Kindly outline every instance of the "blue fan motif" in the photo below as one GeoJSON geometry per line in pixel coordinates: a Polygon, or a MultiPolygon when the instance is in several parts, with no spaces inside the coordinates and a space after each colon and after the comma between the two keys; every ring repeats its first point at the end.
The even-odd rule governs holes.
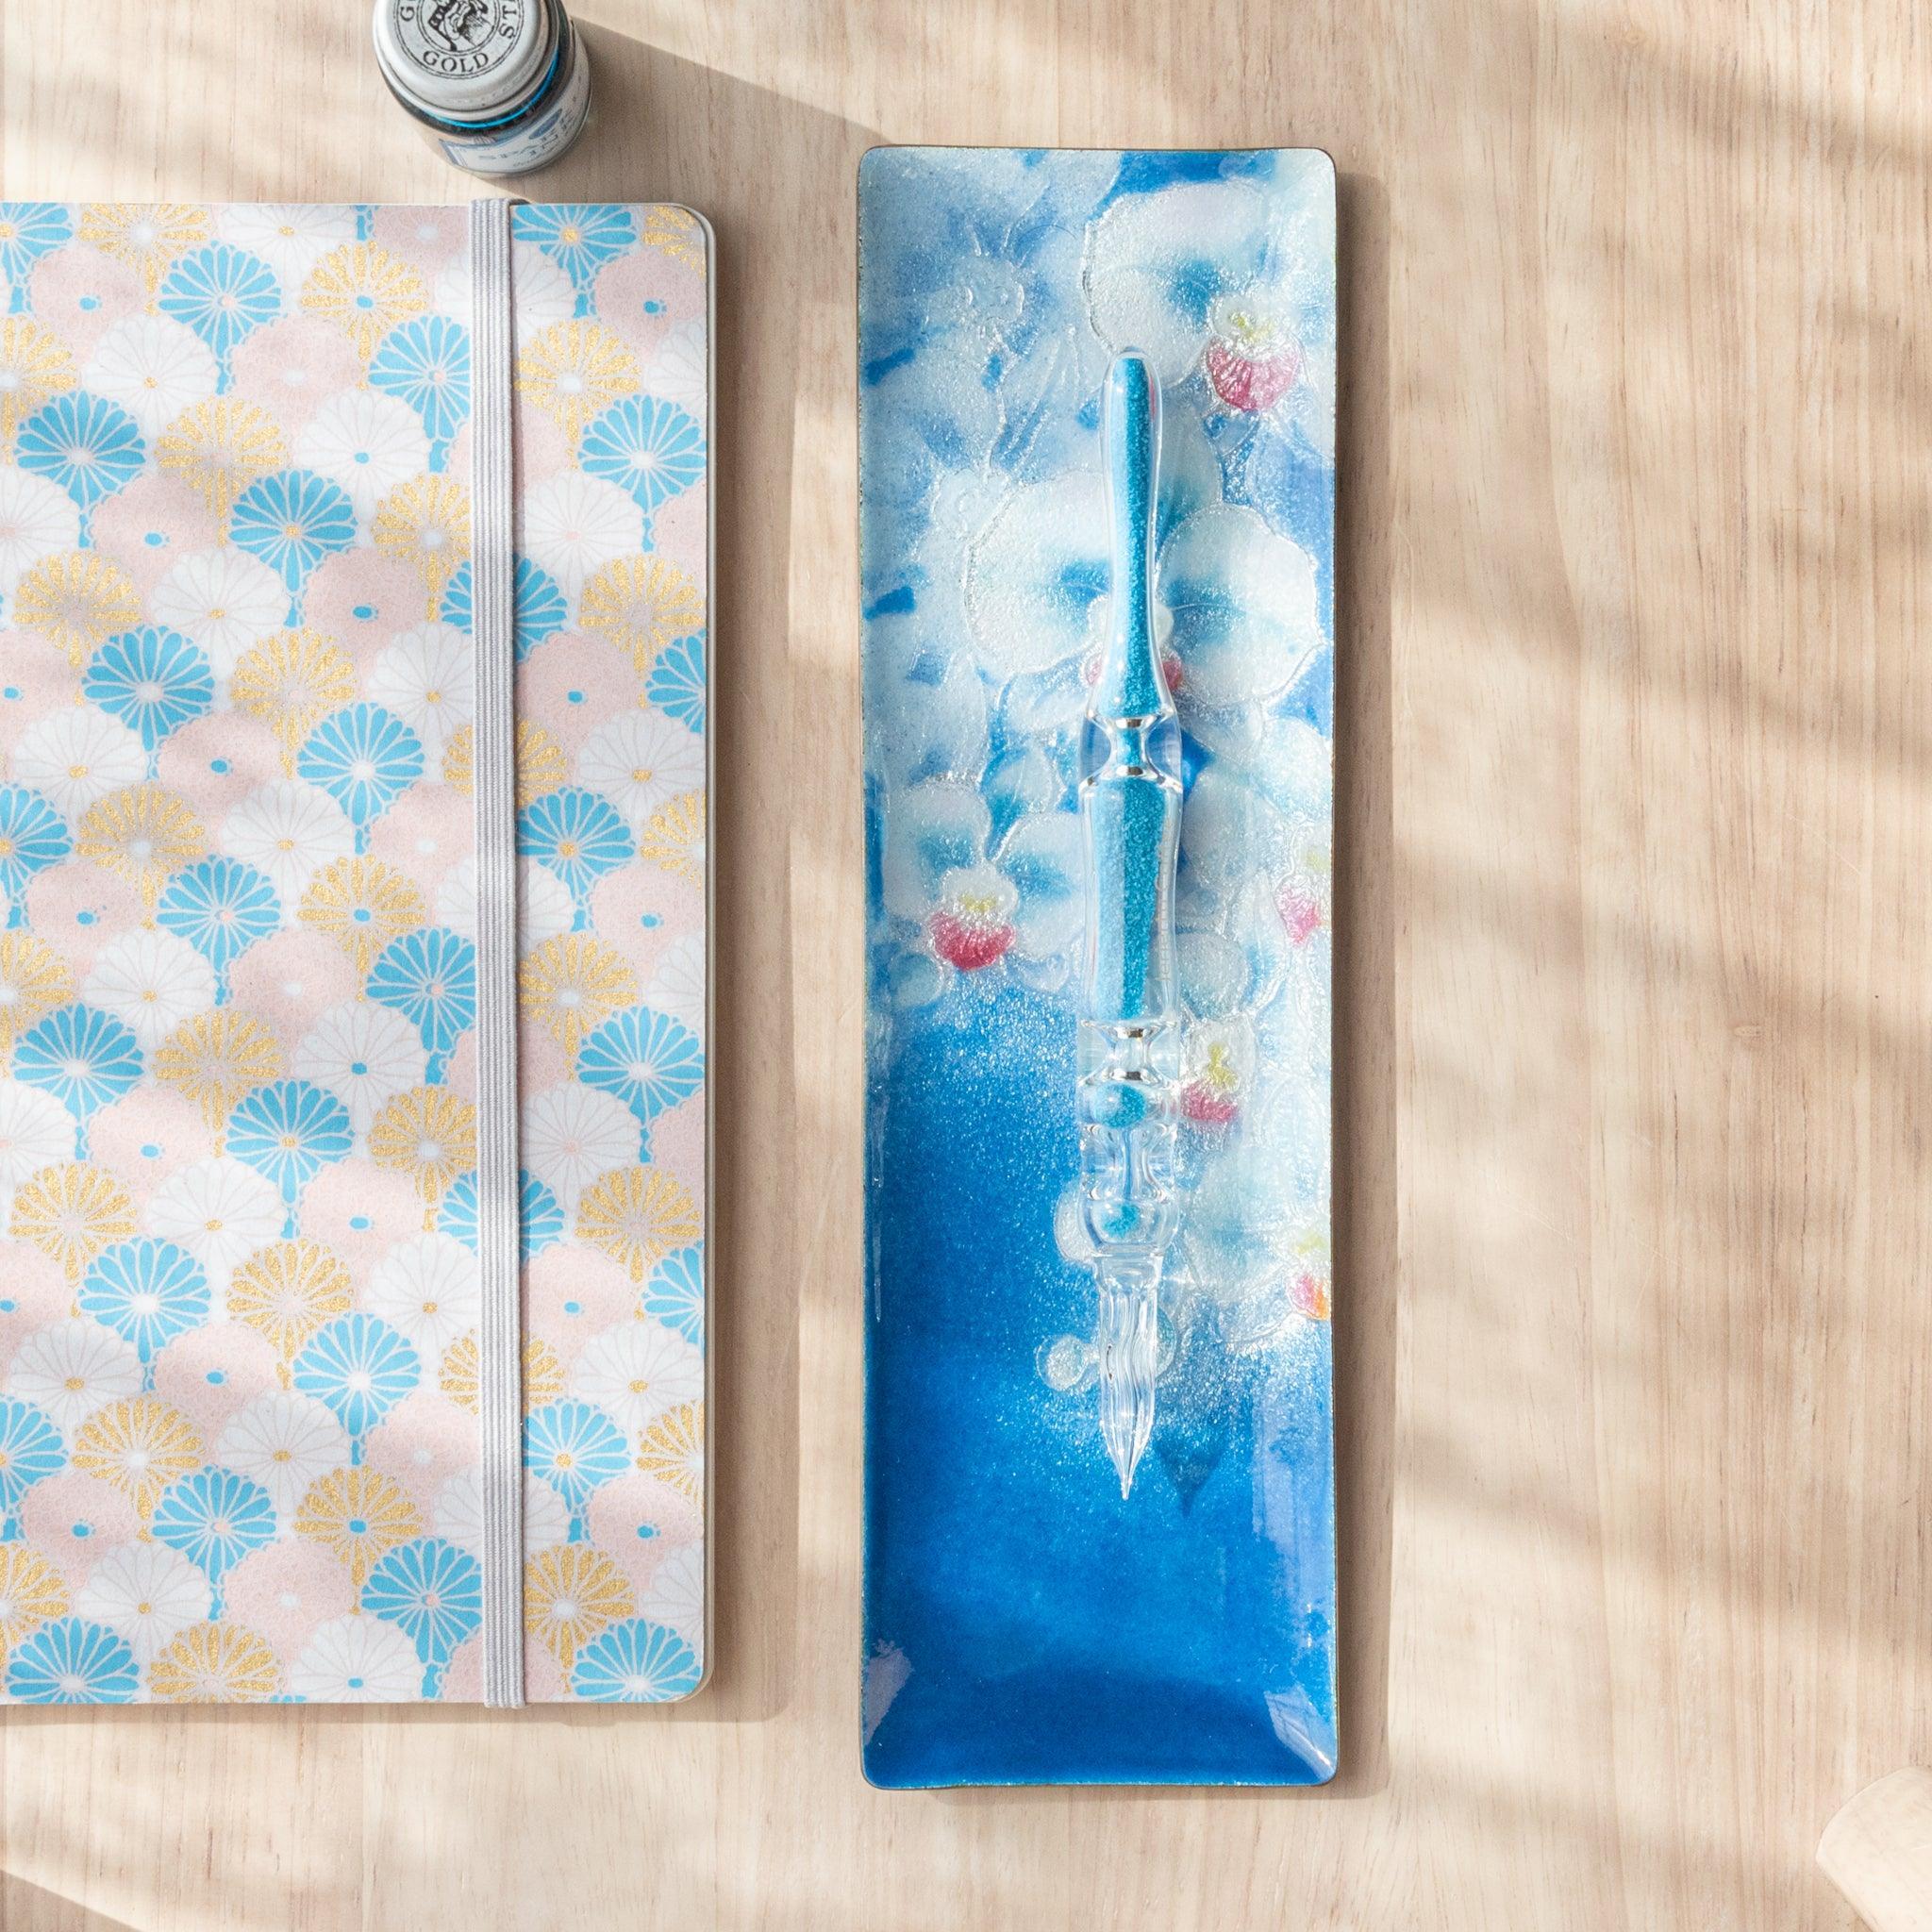
{"type": "Polygon", "coordinates": [[[262,259],[224,242],[198,248],[176,262],[163,280],[157,299],[161,311],[193,329],[208,345],[225,375],[233,350],[249,333],[278,315],[282,307],[279,285],[274,273],[262,259]]]}
{"type": "Polygon", "coordinates": [[[440,1082],[442,1064],[461,1036],[475,1023],[476,991],[475,942],[443,926],[421,928],[391,942],[375,959],[366,987],[368,997],[397,1011],[415,1024],[430,1058],[425,1077],[431,1086],[440,1082]]]}
{"type": "Polygon", "coordinates": [[[130,1703],[139,1686],[138,1666],[128,1643],[108,1624],[69,1616],[51,1622],[18,1643],[8,1655],[5,1687],[11,1697],[25,1704],[57,1706],[130,1703]]]}
{"type": "Polygon", "coordinates": [[[705,1290],[704,1251],[702,1242],[674,1252],[660,1262],[645,1287],[641,1302],[643,1312],[671,1327],[695,1347],[705,1346],[705,1290]]]}
{"type": "Polygon", "coordinates": [[[381,706],[361,701],[329,715],[317,724],[303,746],[298,758],[298,775],[327,792],[356,827],[358,851],[364,847],[367,826],[382,815],[423,773],[424,756],[421,741],[408,726],[381,706]]]}
{"type": "Polygon", "coordinates": [[[442,1669],[460,1643],[481,1625],[482,1571],[475,1557],[458,1545],[435,1537],[414,1539],[388,1552],[372,1569],[361,1596],[361,1609],[399,1627],[410,1640],[426,1668],[423,1696],[433,1699],[439,1692],[442,1669]]]}
{"type": "Polygon", "coordinates": [[[356,539],[356,516],[351,499],[339,485],[312,472],[291,468],[256,480],[236,501],[231,513],[228,540],[277,571],[292,594],[298,593],[309,572],[325,557],[349,547],[356,539]]]}
{"type": "Polygon", "coordinates": [[[519,206],[512,214],[514,239],[534,243],[565,272],[578,293],[577,313],[589,313],[589,291],[601,267],[635,245],[638,233],[629,208],[608,205],[542,204],[519,206]]]}
{"type": "Polygon", "coordinates": [[[646,693],[651,703],[695,732],[704,732],[707,711],[706,637],[702,631],[674,641],[661,652],[653,664],[646,682],[646,693]]]}
{"type": "Polygon", "coordinates": [[[609,480],[629,492],[648,516],[664,501],[690,488],[704,475],[705,438],[696,421],[684,409],[658,397],[634,396],[617,403],[586,427],[581,443],[581,467],[589,474],[609,480]]]}
{"type": "Polygon", "coordinates": [[[416,318],[391,330],[378,346],[369,367],[368,381],[372,388],[400,399],[418,413],[433,448],[431,469],[441,469],[447,444],[467,420],[470,403],[471,354],[469,333],[461,325],[445,316],[433,314],[416,318]]]}
{"type": "Polygon", "coordinates": [[[280,905],[272,881],[253,866],[224,855],[205,859],[170,877],[157,904],[156,923],[190,942],[208,959],[216,976],[218,999],[225,999],[228,969],[248,947],[280,929],[280,905]]]}
{"type": "Polygon", "coordinates": [[[634,847],[626,822],[605,798],[581,787],[566,787],[531,802],[518,816],[518,848],[520,853],[544,865],[565,884],[575,903],[575,927],[582,930],[590,925],[589,896],[597,880],[629,861],[634,847]]]}
{"type": "MultiPolygon", "coordinates": [[[[514,656],[521,663],[538,644],[568,625],[569,605],[554,577],[526,558],[518,558],[514,579],[514,656]]],[[[473,628],[473,583],[471,566],[466,560],[450,577],[440,609],[441,620],[468,631],[473,628]]]]}
{"type": "Polygon", "coordinates": [[[353,1439],[354,1461],[360,1463],[360,1438],[418,1384],[422,1365],[415,1350],[396,1329],[378,1317],[358,1310],[331,1320],[297,1354],[291,1372],[295,1389],[326,1404],[353,1439]]]}
{"type": "Polygon", "coordinates": [[[13,1521],[23,1496],[37,1483],[58,1473],[67,1460],[62,1437],[55,1422],[37,1407],[21,1399],[0,1396],[0,1543],[15,1539],[18,1525],[13,1521]]]}
{"type": "Polygon", "coordinates": [[[154,1539],[186,1557],[203,1570],[212,1585],[211,1618],[222,1615],[221,1586],[226,1572],[249,1554],[276,1539],[276,1519],[272,1498],[266,1489],[233,1471],[208,1464],[170,1485],[157,1504],[151,1528],[154,1539]]]}
{"type": "Polygon", "coordinates": [[[164,627],[146,626],[108,639],[92,657],[82,679],[82,695],[138,733],[152,760],[159,744],[184,724],[208,713],[213,706],[214,681],[210,661],[192,641],[164,627]]]}
{"type": "Polygon", "coordinates": [[[583,1540],[582,1512],[595,1490],[624,1473],[629,1462],[627,1440],[623,1430],[604,1409],[579,1400],[563,1400],[541,1405],[528,1416],[525,1430],[525,1466],[549,1483],[573,1512],[572,1541],[583,1540]]]}
{"type": "Polygon", "coordinates": [[[64,819],[48,801],[37,792],[17,784],[0,785],[0,889],[5,891],[10,906],[8,925],[25,924],[24,899],[29,879],[37,873],[63,859],[71,850],[71,838],[64,819]]]}
{"type": "Polygon", "coordinates": [[[123,488],[140,473],[145,459],[145,444],[134,418],[118,405],[85,391],[72,391],[46,403],[18,429],[14,458],[21,469],[43,475],[66,491],[85,515],[103,499],[123,488]]]}
{"type": "MultiPolygon", "coordinates": [[[[566,1227],[563,1212],[555,1193],[541,1180],[525,1171],[520,1174],[521,1257],[525,1263],[562,1238],[566,1227]]],[[[477,1218],[477,1175],[474,1170],[457,1177],[445,1193],[437,1213],[437,1228],[475,1251],[479,1246],[477,1218]]]]}
{"type": "Polygon", "coordinates": [[[170,1341],[207,1321],[210,1305],[209,1284],[202,1265],[186,1250],[167,1241],[142,1237],[109,1245],[87,1269],[77,1297],[80,1309],[108,1327],[135,1348],[143,1363],[149,1363],[170,1341]]]}
{"type": "Polygon", "coordinates": [[[571,1674],[571,1690],[577,1698],[597,1702],[654,1703],[681,1698],[696,1689],[703,1675],[699,1659],[689,1644],[668,1626],[641,1618],[629,1618],[608,1627],[577,1651],[571,1674]]]}
{"type": "Polygon", "coordinates": [[[577,1075],[584,1085],[610,1093],[625,1104],[643,1125],[696,1091],[704,1080],[704,1050],[697,1035],[677,1019],[641,1005],[614,1014],[585,1038],[578,1055],[577,1075]]]}
{"type": "Polygon", "coordinates": [[[142,1059],[137,1037],[119,1018],[81,1004],[69,1004],[47,1014],[19,1038],[14,1052],[13,1078],[56,1097],[81,1124],[80,1158],[86,1159],[86,1124],[93,1114],[131,1090],[142,1076],[142,1059]]]}
{"type": "Polygon", "coordinates": [[[226,1133],[226,1151],[276,1185],[291,1210],[302,1191],[325,1166],[347,1157],[353,1145],[352,1121],[345,1108],[336,1096],[309,1080],[285,1078],[256,1089],[238,1103],[229,1117],[226,1133]]]}
{"type": "Polygon", "coordinates": [[[20,312],[26,308],[28,276],[36,260],[69,242],[73,231],[67,208],[56,203],[0,202],[0,278],[11,285],[13,311],[20,312]]]}

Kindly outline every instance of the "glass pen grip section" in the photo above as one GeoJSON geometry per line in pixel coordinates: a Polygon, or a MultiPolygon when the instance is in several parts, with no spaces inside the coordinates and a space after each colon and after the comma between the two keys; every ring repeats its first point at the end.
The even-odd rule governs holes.
{"type": "Polygon", "coordinates": [[[1159,1257],[1174,1234],[1176,1216],[1174,1147],[1180,1058],[1180,1024],[1175,995],[1171,896],[1180,805],[1177,786],[1155,774],[1104,772],[1087,782],[1082,801],[1088,845],[1088,917],[1077,1060],[1081,1211],[1087,1236],[1100,1254],[1159,1257]]]}
{"type": "Polygon", "coordinates": [[[1085,837],[1086,937],[1083,950],[1080,1015],[1089,1022],[1153,1023],[1172,1020],[1176,1014],[1172,900],[1181,807],[1180,788],[1149,761],[1127,763],[1116,757],[1081,785],[1081,808],[1085,837]]]}

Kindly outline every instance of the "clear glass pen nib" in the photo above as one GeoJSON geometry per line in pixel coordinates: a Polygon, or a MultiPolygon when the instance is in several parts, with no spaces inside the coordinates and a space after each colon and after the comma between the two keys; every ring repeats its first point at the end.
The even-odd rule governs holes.
{"type": "Polygon", "coordinates": [[[1101,1435],[1119,1478],[1123,1499],[1129,1495],[1138,1465],[1151,1437],[1155,1407],[1159,1265],[1156,1260],[1140,1271],[1097,1269],[1099,1306],[1096,1337],[1101,1435]]]}

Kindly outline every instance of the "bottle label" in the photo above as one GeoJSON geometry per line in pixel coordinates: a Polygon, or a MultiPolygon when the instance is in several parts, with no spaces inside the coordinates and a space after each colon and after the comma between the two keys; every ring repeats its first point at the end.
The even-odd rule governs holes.
{"type": "Polygon", "coordinates": [[[581,130],[589,104],[589,63],[580,45],[574,47],[569,75],[550,105],[532,120],[466,137],[442,133],[439,142],[450,162],[480,175],[515,175],[535,171],[561,154],[581,130]]]}

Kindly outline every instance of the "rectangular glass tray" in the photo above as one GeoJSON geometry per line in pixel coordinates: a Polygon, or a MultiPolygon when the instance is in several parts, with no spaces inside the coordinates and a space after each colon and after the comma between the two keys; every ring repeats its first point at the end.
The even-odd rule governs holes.
{"type": "Polygon", "coordinates": [[[882,1787],[1041,1783],[1307,1784],[1332,1777],[1337,1753],[1329,1234],[1335,310],[1335,175],[1324,154],[876,149],[860,169],[859,380],[869,931],[865,1774],[882,1787]],[[1083,714],[1107,608],[1109,551],[1097,410],[1108,361],[1129,346],[1150,356],[1162,389],[1156,573],[1160,633],[1182,724],[1186,790],[1175,912],[1186,1019],[1179,1142],[1188,1206],[1162,1287],[1154,1438],[1124,1501],[1095,1424],[1092,1275],[1076,1231],[1074,994],[1084,914],[1075,784],[1083,714]]]}

